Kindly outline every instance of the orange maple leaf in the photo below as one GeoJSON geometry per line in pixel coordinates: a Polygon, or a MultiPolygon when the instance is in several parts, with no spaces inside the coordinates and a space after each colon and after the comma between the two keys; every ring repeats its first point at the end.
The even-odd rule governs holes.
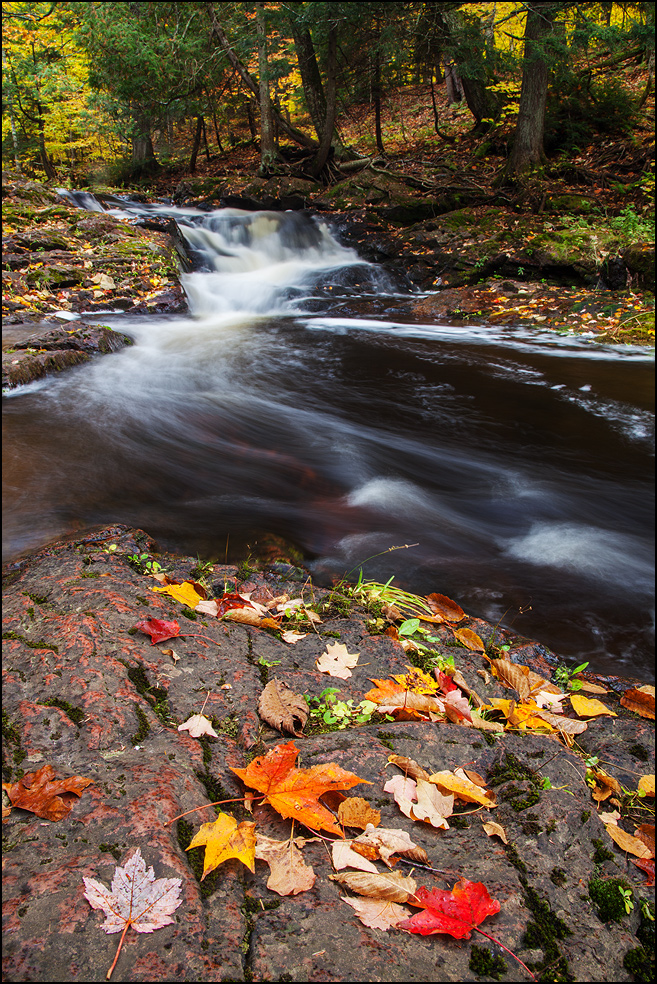
{"type": "Polygon", "coordinates": [[[245,784],[265,794],[265,801],[284,817],[295,819],[314,830],[323,829],[342,837],[344,836],[333,815],[319,800],[324,793],[349,789],[361,782],[370,783],[332,763],[318,765],[306,770],[294,768],[298,752],[293,742],[276,745],[266,755],[255,758],[246,769],[231,768],[245,784]]]}

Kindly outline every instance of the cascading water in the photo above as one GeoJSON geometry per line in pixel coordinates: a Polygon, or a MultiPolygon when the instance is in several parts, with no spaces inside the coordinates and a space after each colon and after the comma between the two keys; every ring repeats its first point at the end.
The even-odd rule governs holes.
{"type": "Polygon", "coordinates": [[[245,555],[264,533],[280,534],[302,548],[317,578],[356,569],[367,558],[394,545],[419,543],[366,564],[366,575],[384,580],[394,573],[409,590],[449,593],[468,611],[513,627],[601,671],[653,676],[652,356],[645,350],[588,344],[588,340],[522,328],[416,323],[408,303],[378,269],[338,243],[325,224],[304,213],[185,210],[105,198],[107,208],[131,217],[158,214],[175,218],[188,244],[195,272],[182,275],[192,317],[130,317],[119,313],[99,319],[133,336],[136,345],[60,376],[16,390],[5,403],[5,550],[8,558],[72,528],[116,521],[142,527],[167,547],[207,556],[245,555]]]}

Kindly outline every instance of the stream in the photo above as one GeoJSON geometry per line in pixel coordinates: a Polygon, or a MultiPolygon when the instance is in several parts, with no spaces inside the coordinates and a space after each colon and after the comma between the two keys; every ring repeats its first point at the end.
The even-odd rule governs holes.
{"type": "MultiPolygon", "coordinates": [[[[114,214],[174,216],[188,244],[195,271],[182,275],[190,316],[131,316],[115,311],[83,317],[128,333],[136,344],[66,372],[13,390],[3,400],[3,560],[11,560],[67,532],[115,522],[143,528],[165,548],[224,561],[243,559],[269,533],[298,545],[318,583],[349,572],[354,579],[364,561],[394,546],[415,545],[383,554],[364,564],[364,575],[420,593],[439,592],[454,598],[466,611],[538,640],[569,661],[589,661],[592,670],[654,680],[654,478],[653,351],[636,347],[595,344],[585,337],[523,327],[496,327],[474,323],[419,323],[412,313],[413,296],[338,242],[325,223],[301,212],[245,212],[230,208],[210,212],[116,199],[105,203],[114,214]]],[[[104,209],[93,197],[73,192],[82,207],[104,209]]]]}

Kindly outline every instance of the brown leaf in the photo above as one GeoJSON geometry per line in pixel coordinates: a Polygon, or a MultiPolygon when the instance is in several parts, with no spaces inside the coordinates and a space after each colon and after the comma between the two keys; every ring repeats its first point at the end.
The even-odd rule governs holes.
{"type": "Polygon", "coordinates": [[[258,713],[262,719],[276,729],[300,737],[308,717],[308,706],[304,697],[295,693],[284,682],[274,678],[266,685],[259,698],[257,706],[258,713]]]}
{"type": "Polygon", "coordinates": [[[312,868],[305,863],[295,840],[278,841],[258,833],[256,838],[255,857],[260,860],[264,860],[270,867],[270,874],[266,887],[282,896],[294,895],[308,890],[313,887],[316,877],[312,868]]]}
{"type": "Polygon", "coordinates": [[[646,859],[652,858],[654,853],[639,839],[629,834],[614,824],[607,824],[606,829],[612,839],[622,850],[632,854],[639,858],[646,859]]]}
{"type": "Polygon", "coordinates": [[[642,717],[655,720],[655,687],[646,686],[639,688],[633,688],[625,691],[620,701],[621,705],[642,717]]]}
{"type": "Polygon", "coordinates": [[[493,821],[483,823],[483,828],[489,837],[497,836],[502,840],[504,844],[508,844],[506,832],[503,826],[493,821]]]}
{"type": "Polygon", "coordinates": [[[388,872],[383,874],[357,871],[329,876],[331,880],[338,882],[357,894],[398,903],[404,903],[415,894],[417,884],[413,878],[403,875],[399,872],[388,872]]]}
{"type": "Polygon", "coordinates": [[[363,798],[359,797],[348,797],[338,806],[338,818],[343,825],[347,827],[358,828],[365,830],[369,823],[376,828],[380,823],[381,816],[380,812],[372,808],[370,804],[363,798]]]}
{"type": "Polygon", "coordinates": [[[360,848],[357,852],[353,847],[351,841],[335,841],[332,845],[332,861],[334,868],[338,871],[348,867],[373,873],[378,873],[377,867],[373,864],[373,860],[379,857],[378,853],[372,848],[364,852],[360,848]]]}
{"type": "Polygon", "coordinates": [[[187,730],[192,737],[198,738],[204,735],[208,735],[218,738],[219,736],[213,729],[211,721],[202,714],[192,715],[186,722],[178,726],[179,731],[187,730]]]}
{"type": "Polygon", "coordinates": [[[381,828],[376,829],[369,824],[364,833],[360,835],[352,841],[352,846],[356,851],[363,847],[369,847],[374,848],[381,860],[390,867],[392,863],[391,856],[396,853],[422,864],[429,864],[429,859],[424,849],[415,844],[407,833],[401,829],[381,828]]]}
{"type": "Polygon", "coordinates": [[[485,645],[478,634],[467,628],[463,628],[454,630],[454,637],[463,645],[471,651],[480,652],[485,652],[485,645]]]}
{"type": "Polygon", "coordinates": [[[228,620],[261,628],[272,628],[278,630],[281,626],[272,618],[261,615],[252,608],[235,608],[227,611],[223,614],[223,619],[228,620]]]}
{"type": "Polygon", "coordinates": [[[644,843],[652,853],[654,857],[655,849],[655,828],[654,824],[642,824],[636,831],[636,837],[644,843]]]}
{"type": "Polygon", "coordinates": [[[394,754],[388,756],[388,762],[394,764],[399,768],[407,775],[414,779],[421,778],[427,780],[429,779],[429,773],[425,770],[416,762],[412,759],[394,754]]]}
{"type": "Polygon", "coordinates": [[[352,898],[341,895],[341,899],[353,908],[361,922],[368,927],[385,931],[396,926],[400,922],[408,917],[408,912],[397,903],[379,899],[363,898],[352,898]]]}
{"type": "Polygon", "coordinates": [[[466,614],[458,604],[449,598],[439,593],[434,593],[425,596],[434,615],[441,617],[444,621],[451,622],[457,622],[466,617],[466,614]]]}
{"type": "Polygon", "coordinates": [[[505,659],[496,659],[491,661],[491,668],[494,675],[506,686],[516,690],[521,699],[528,697],[533,690],[539,689],[553,693],[560,693],[559,689],[544,678],[530,670],[527,666],[513,663],[505,659]]]}
{"type": "Polygon", "coordinates": [[[6,792],[13,807],[28,810],[40,817],[54,822],[60,820],[69,813],[76,798],[80,797],[83,791],[93,780],[78,776],[55,781],[55,771],[51,765],[46,765],[34,773],[27,773],[15,783],[2,783],[2,788],[6,792]]]}

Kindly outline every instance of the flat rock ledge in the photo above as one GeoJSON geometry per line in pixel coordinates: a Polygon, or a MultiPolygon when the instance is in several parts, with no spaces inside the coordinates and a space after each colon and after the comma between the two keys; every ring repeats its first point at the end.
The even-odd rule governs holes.
{"type": "MultiPolygon", "coordinates": [[[[645,913],[654,893],[644,873],[609,839],[585,780],[585,756],[591,755],[628,790],[636,790],[640,775],[654,773],[654,724],[621,708],[618,697],[628,682],[613,680],[605,701],[619,716],[593,719],[573,749],[538,732],[491,734],[455,724],[388,722],[292,739],[266,725],[257,714],[257,701],[268,679],[283,679],[296,693],[318,695],[329,685],[358,702],[376,679],[407,671],[408,658],[400,643],[384,635],[370,635],[364,609],[330,615],[294,646],[265,630],[195,615],[167,595],[150,590],[156,583],[129,563],[129,556],[148,552],[179,581],[194,576],[197,559],[161,554],[144,531],[112,526],[92,535],[60,541],[5,569],[3,616],[3,772],[7,782],[50,763],[58,779],[79,774],[92,780],[64,819],[53,823],[14,807],[3,827],[3,981],[104,981],[120,939],[101,930],[104,917],[84,899],[84,875],[110,885],[114,870],[138,849],[157,877],[182,879],[182,902],[169,925],[151,934],[127,933],[112,981],[527,981],[529,975],[508,954],[478,933],[466,940],[366,928],[340,897],[347,893],[334,882],[325,840],[313,838],[302,851],[317,876],[313,889],[284,898],[266,888],[269,867],[257,860],[254,874],[233,858],[202,880],[202,849],[185,850],[201,824],[216,818],[211,806],[174,821],[181,814],[213,801],[243,797],[244,788],[233,771],[279,743],[295,740],[302,768],[332,761],[373,784],[354,787],[349,795],[364,796],[381,814],[381,827],[404,829],[427,852],[433,872],[415,868],[414,877],[428,888],[451,888],[460,877],[483,883],[502,906],[482,926],[528,965],[540,981],[649,981],[650,926],[645,913]],[[414,759],[430,772],[465,767],[480,774],[497,794],[498,808],[452,817],[447,831],[407,819],[383,787],[394,771],[387,763],[391,752],[414,759]],[[348,681],[318,673],[314,660],[337,638],[361,658],[348,681]],[[158,646],[134,627],[139,620],[177,618],[182,635],[158,646]],[[194,738],[177,726],[204,707],[219,737],[194,738]],[[487,835],[481,822],[491,819],[505,827],[509,845],[487,835]],[[632,890],[633,907],[626,913],[618,887],[632,890]]],[[[221,594],[225,585],[247,591],[266,583],[272,591],[316,600],[327,596],[292,567],[274,566],[267,571],[215,566],[211,576],[221,594]]],[[[476,674],[488,664],[479,654],[451,646],[458,669],[483,698],[515,695],[476,674]]],[[[539,644],[504,633],[511,659],[548,673],[556,658],[539,644]]],[[[287,839],[290,825],[267,807],[257,807],[252,817],[235,801],[222,808],[238,820],[254,818],[263,834],[287,839]]],[[[466,624],[486,638],[493,628],[473,618],[466,624]]]]}
{"type": "MultiPolygon", "coordinates": [[[[125,334],[105,326],[75,323],[75,327],[67,329],[47,322],[38,327],[30,325],[24,326],[22,334],[28,333],[26,338],[16,338],[2,354],[2,385],[4,390],[27,384],[90,360],[93,356],[115,352],[132,343],[132,339],[125,334]]],[[[7,330],[9,334],[21,335],[18,325],[7,330]]]]}

